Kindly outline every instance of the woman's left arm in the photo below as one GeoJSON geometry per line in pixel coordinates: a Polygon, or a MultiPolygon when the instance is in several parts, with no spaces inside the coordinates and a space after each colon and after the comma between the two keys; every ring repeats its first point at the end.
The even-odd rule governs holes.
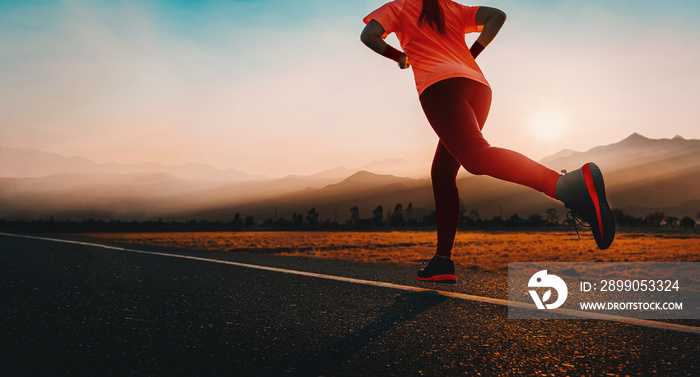
{"type": "Polygon", "coordinates": [[[391,59],[397,61],[400,68],[403,69],[410,67],[406,55],[387,44],[382,38],[385,32],[385,30],[380,23],[374,20],[370,20],[362,31],[360,38],[363,43],[372,50],[379,54],[391,59]]]}
{"type": "Polygon", "coordinates": [[[484,47],[491,43],[498,33],[506,20],[506,14],[502,11],[496,8],[481,6],[477,12],[475,21],[477,25],[484,27],[476,42],[477,42],[484,47]]]}

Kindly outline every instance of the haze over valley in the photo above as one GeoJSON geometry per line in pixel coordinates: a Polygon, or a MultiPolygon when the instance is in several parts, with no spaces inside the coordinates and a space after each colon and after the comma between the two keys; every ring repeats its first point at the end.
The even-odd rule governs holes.
{"type": "MultiPolygon", "coordinates": [[[[433,200],[428,171],[420,165],[402,160],[380,161],[356,168],[341,167],[306,176],[269,177],[230,169],[219,169],[203,164],[169,166],[151,163],[133,164],[108,163],[98,164],[78,156],[68,157],[36,150],[0,148],[0,219],[13,220],[55,219],[59,220],[92,218],[106,220],[183,220],[198,219],[231,221],[236,213],[254,217],[259,222],[276,216],[290,219],[293,213],[306,213],[314,207],[322,220],[345,222],[350,216],[350,208],[358,206],[362,218],[370,217],[373,209],[380,205],[391,211],[398,202],[405,207],[412,202],[415,217],[421,217],[433,211],[433,200]]],[[[596,147],[587,151],[563,150],[539,161],[554,170],[573,170],[590,161],[596,162],[605,174],[608,197],[612,206],[634,216],[642,216],[659,210],[671,216],[696,216],[700,208],[700,140],[677,137],[666,139],[650,139],[635,133],[617,143],[596,147]]],[[[485,176],[476,176],[463,172],[458,179],[461,198],[467,208],[477,210],[482,218],[521,216],[544,212],[547,208],[557,208],[562,216],[565,212],[562,205],[538,192],[485,176]]]]}

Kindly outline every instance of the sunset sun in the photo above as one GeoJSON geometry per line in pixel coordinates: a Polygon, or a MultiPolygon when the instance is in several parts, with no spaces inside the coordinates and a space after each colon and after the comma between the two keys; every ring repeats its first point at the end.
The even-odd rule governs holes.
{"type": "Polygon", "coordinates": [[[560,111],[553,109],[543,109],[532,114],[528,123],[528,130],[534,138],[540,141],[552,142],[561,139],[568,131],[570,124],[568,117],[560,111]]]}

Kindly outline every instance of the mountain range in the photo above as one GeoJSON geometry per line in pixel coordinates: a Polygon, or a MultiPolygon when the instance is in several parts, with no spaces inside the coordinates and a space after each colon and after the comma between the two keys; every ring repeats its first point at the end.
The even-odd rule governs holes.
{"type": "MultiPolygon", "coordinates": [[[[338,168],[307,176],[269,177],[251,174],[232,169],[218,169],[201,163],[172,166],[151,163],[133,164],[105,163],[99,164],[78,156],[68,157],[35,150],[0,148],[0,219],[38,219],[52,216],[57,219],[78,219],[89,218],[129,220],[166,219],[180,220],[199,219],[230,221],[236,212],[246,216],[253,215],[258,222],[277,216],[289,219],[293,213],[306,213],[314,206],[322,219],[344,221],[350,217],[350,208],[358,206],[362,218],[370,217],[373,209],[381,204],[386,212],[401,202],[404,208],[412,202],[414,216],[421,217],[434,209],[429,177],[422,178],[415,165],[403,160],[378,161],[357,169],[338,168]]],[[[635,133],[617,143],[596,147],[584,152],[564,150],[539,161],[554,170],[573,170],[590,161],[596,162],[604,173],[608,198],[612,206],[637,217],[661,210],[671,216],[696,216],[700,209],[700,140],[677,137],[669,139],[651,139],[635,133]]],[[[478,211],[483,219],[498,216],[506,218],[516,213],[523,217],[557,207],[563,217],[565,211],[561,204],[536,191],[489,177],[460,174],[458,185],[465,207],[478,211]]]]}

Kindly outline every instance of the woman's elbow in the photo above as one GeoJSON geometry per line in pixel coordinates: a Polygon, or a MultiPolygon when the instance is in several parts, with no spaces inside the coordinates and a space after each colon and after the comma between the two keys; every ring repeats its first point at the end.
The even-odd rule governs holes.
{"type": "Polygon", "coordinates": [[[360,36],[361,41],[367,46],[371,46],[376,44],[383,39],[381,38],[385,32],[384,28],[378,22],[374,20],[370,20],[365,27],[362,32],[360,36]]]}
{"type": "Polygon", "coordinates": [[[503,11],[499,9],[496,9],[496,11],[493,16],[494,18],[502,23],[503,23],[506,21],[507,17],[506,13],[503,11]]]}
{"type": "Polygon", "coordinates": [[[381,34],[377,31],[370,28],[365,28],[360,35],[360,39],[365,45],[370,46],[376,44],[378,40],[381,40],[381,34]]]}
{"type": "Polygon", "coordinates": [[[363,44],[368,45],[369,41],[370,39],[371,41],[371,36],[367,32],[365,28],[361,33],[360,35],[360,39],[363,44]]]}

